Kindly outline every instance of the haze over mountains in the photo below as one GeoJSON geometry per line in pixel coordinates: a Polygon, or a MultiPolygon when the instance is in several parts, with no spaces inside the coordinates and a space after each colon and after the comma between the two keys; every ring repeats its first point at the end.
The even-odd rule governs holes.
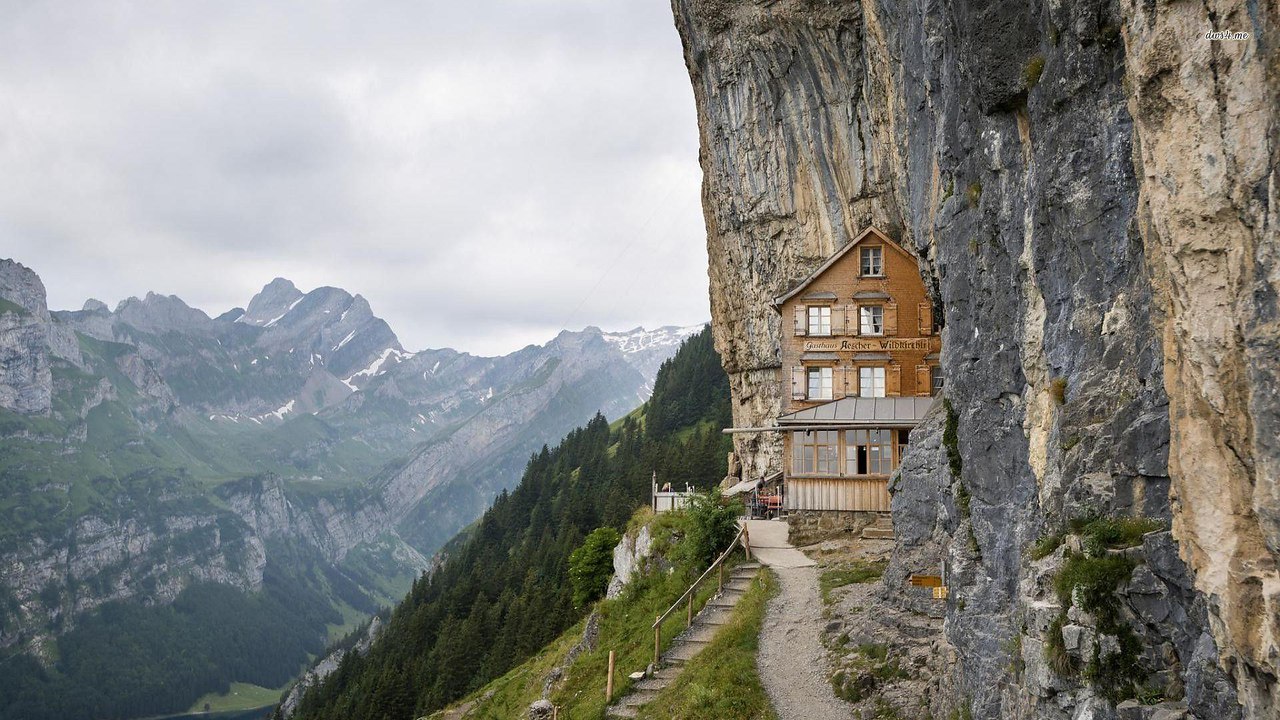
{"type": "MultiPolygon", "coordinates": [[[[214,583],[281,598],[302,597],[319,609],[290,629],[300,637],[318,637],[400,595],[440,546],[480,513],[497,491],[513,484],[530,453],[600,412],[618,418],[646,398],[658,367],[696,327],[605,333],[592,327],[499,357],[479,357],[447,348],[409,352],[361,296],[328,286],[305,293],[283,278],[274,279],[246,305],[212,318],[174,296],[129,297],[113,310],[92,299],[79,311],[48,311],[40,277],[16,262],[0,259],[0,653],[29,653],[42,667],[67,666],[70,647],[90,657],[105,651],[89,642],[58,642],[76,631],[105,603],[121,600],[157,608],[214,583]]],[[[149,689],[129,687],[128,707],[147,712],[157,709],[134,702],[149,689]]],[[[105,688],[93,688],[107,705],[127,702],[105,688]]],[[[164,688],[163,667],[154,682],[164,688]]]]}

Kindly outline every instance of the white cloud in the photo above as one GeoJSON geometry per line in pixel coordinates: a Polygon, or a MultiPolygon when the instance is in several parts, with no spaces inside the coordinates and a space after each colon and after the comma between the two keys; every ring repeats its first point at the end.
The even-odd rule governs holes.
{"type": "Polygon", "coordinates": [[[0,34],[0,251],[39,271],[55,308],[76,307],[90,295],[109,302],[150,290],[176,294],[213,314],[241,304],[272,277],[287,276],[303,288],[329,284],[363,294],[412,349],[446,345],[492,354],[546,339],[562,327],[687,324],[707,318],[704,230],[698,200],[697,140],[693,100],[669,9],[664,3],[573,0],[472,3],[297,2],[31,3],[6,11],[0,34]]]}

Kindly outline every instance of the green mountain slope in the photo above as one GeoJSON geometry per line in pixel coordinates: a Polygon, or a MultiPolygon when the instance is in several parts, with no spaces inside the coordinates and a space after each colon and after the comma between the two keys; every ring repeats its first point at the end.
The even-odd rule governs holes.
{"type": "Polygon", "coordinates": [[[411,718],[439,708],[510,670],[579,621],[586,608],[574,606],[568,556],[598,526],[622,529],[637,507],[648,501],[651,477],[702,484],[724,476],[728,442],[715,428],[729,422],[728,384],[706,328],[659,369],[652,400],[612,429],[602,415],[571,433],[555,449],[544,448],[529,460],[520,484],[512,492],[501,494],[474,527],[448,546],[441,567],[417,581],[366,654],[348,653],[334,673],[304,694],[294,717],[306,719],[411,718]],[[674,418],[663,428],[646,428],[642,417],[674,418]]]}

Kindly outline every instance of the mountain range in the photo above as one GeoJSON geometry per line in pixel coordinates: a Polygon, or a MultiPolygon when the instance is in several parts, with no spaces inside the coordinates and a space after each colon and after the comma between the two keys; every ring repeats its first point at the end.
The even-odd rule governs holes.
{"type": "MultiPolygon", "coordinates": [[[[499,491],[514,485],[529,455],[598,412],[618,418],[646,399],[659,366],[700,326],[608,333],[590,327],[499,357],[481,357],[446,348],[409,352],[363,297],[330,286],[303,292],[282,277],[271,281],[243,307],[212,317],[171,295],[124,299],[115,309],[91,299],[78,311],[48,311],[43,284],[34,272],[11,260],[0,260],[0,654],[28,656],[42,669],[66,672],[70,649],[93,658],[106,651],[77,636],[118,603],[158,610],[213,583],[248,595],[301,593],[318,609],[296,632],[334,636],[382,604],[399,597],[444,542],[477,517],[499,491]]],[[[156,709],[108,698],[105,702],[149,712],[156,709]]]]}

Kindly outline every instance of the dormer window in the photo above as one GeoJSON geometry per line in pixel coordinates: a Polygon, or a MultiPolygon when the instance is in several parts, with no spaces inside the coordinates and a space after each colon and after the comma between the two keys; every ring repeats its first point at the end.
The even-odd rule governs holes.
{"type": "Polygon", "coordinates": [[[872,246],[860,248],[860,272],[862,276],[883,276],[883,248],[880,246],[872,246]]]}
{"type": "Polygon", "coordinates": [[[813,336],[831,336],[831,308],[828,306],[810,306],[808,309],[808,335],[813,336]]]}

